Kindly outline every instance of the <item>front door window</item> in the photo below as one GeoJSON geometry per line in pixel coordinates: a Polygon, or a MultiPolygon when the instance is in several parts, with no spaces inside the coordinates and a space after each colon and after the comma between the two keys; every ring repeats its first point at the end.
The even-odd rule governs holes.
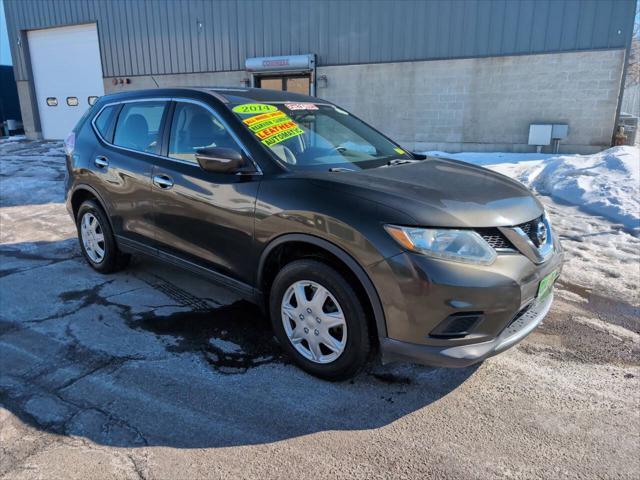
{"type": "Polygon", "coordinates": [[[240,148],[219,120],[206,109],[201,106],[189,103],[178,102],[176,105],[171,128],[168,157],[197,163],[195,155],[197,149],[207,147],[224,147],[240,151],[240,148]]]}

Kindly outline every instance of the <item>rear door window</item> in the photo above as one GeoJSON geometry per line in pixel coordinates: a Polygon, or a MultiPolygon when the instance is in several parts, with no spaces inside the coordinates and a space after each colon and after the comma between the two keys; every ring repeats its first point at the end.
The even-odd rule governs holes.
{"type": "Polygon", "coordinates": [[[139,102],[125,103],[119,115],[115,131],[113,143],[119,146],[142,152],[157,153],[160,141],[160,132],[163,116],[166,110],[167,102],[161,101],[149,101],[147,102],[139,102]]]}

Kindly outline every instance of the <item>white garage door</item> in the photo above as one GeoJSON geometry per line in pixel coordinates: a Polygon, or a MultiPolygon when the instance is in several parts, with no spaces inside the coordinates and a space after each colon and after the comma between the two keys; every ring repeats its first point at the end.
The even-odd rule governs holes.
{"type": "Polygon", "coordinates": [[[36,96],[44,139],[64,139],[90,105],[91,97],[97,97],[104,94],[103,80],[96,24],[28,31],[28,38],[36,96]]]}

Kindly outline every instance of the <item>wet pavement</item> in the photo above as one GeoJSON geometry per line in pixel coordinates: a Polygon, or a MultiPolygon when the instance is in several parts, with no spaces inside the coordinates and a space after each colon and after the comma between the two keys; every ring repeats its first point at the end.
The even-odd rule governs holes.
{"type": "MultiPolygon", "coordinates": [[[[640,331],[637,302],[633,301],[635,279],[612,278],[604,270],[596,283],[612,281],[610,290],[585,286],[570,268],[561,279],[552,311],[544,324],[522,344],[477,366],[454,371],[403,364],[382,366],[376,361],[351,382],[327,383],[307,375],[286,361],[260,309],[225,289],[180,270],[139,256],[126,271],[105,277],[92,271],[81,258],[74,227],[62,203],[63,160],[59,142],[0,142],[0,478],[336,478],[354,477],[523,478],[637,478],[640,474],[640,331]]],[[[570,256],[593,237],[566,230],[570,256]]],[[[548,203],[555,226],[574,213],[567,207],[548,203]]],[[[633,253],[637,239],[620,237],[633,253]]],[[[603,232],[616,229],[598,219],[603,232]]]]}

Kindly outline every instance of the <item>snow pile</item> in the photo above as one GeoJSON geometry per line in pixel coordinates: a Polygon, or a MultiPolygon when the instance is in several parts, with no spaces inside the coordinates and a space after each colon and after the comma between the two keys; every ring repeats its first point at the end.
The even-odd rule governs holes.
{"type": "Polygon", "coordinates": [[[454,159],[482,166],[490,166],[500,164],[516,164],[524,162],[554,158],[556,154],[534,153],[516,153],[494,152],[473,152],[451,153],[440,151],[428,151],[420,153],[426,155],[454,159]]]}
{"type": "Polygon", "coordinates": [[[598,214],[622,224],[631,229],[640,229],[640,157],[638,148],[630,147],[615,147],[599,153],[588,156],[563,156],[543,162],[544,167],[536,175],[532,172],[529,177],[529,184],[542,194],[546,194],[574,205],[582,206],[586,210],[598,214]]]}
{"type": "Polygon", "coordinates": [[[0,143],[8,143],[27,140],[25,135],[14,135],[16,136],[4,137],[0,137],[0,143]]]}
{"type": "Polygon", "coordinates": [[[441,152],[424,152],[429,155],[447,157],[481,165],[516,179],[540,193],[579,207],[585,211],[603,216],[615,222],[623,224],[628,229],[640,232],[640,151],[637,147],[619,146],[591,155],[564,155],[556,156],[541,154],[518,154],[472,153],[448,154],[441,152]]]}

